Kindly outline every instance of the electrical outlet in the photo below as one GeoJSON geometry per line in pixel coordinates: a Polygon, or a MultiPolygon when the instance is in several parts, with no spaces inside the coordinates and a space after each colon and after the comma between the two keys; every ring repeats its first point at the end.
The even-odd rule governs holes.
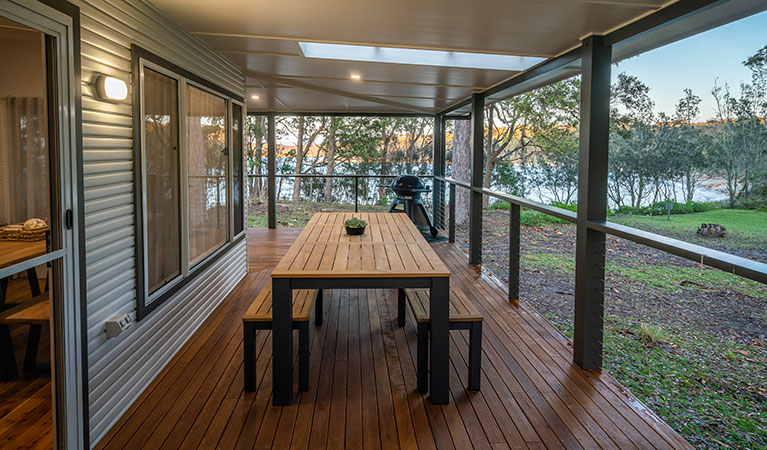
{"type": "Polygon", "coordinates": [[[131,326],[133,322],[133,317],[129,314],[118,314],[106,321],[106,333],[108,338],[118,337],[122,332],[131,326]]]}

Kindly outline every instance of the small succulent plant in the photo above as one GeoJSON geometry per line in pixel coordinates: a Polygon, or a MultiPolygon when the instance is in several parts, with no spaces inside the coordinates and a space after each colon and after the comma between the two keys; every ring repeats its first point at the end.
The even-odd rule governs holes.
{"type": "Polygon", "coordinates": [[[365,228],[367,224],[367,222],[358,218],[354,217],[344,222],[344,226],[350,228],[365,228]]]}

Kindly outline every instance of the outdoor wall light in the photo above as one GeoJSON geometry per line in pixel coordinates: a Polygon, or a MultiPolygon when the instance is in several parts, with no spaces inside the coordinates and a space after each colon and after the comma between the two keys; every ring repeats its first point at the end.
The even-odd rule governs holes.
{"type": "Polygon", "coordinates": [[[105,75],[97,75],[94,85],[98,96],[103,100],[115,102],[124,101],[128,95],[128,88],[126,82],[117,78],[105,75]]]}
{"type": "Polygon", "coordinates": [[[254,100],[258,100],[260,97],[257,95],[253,95],[250,97],[254,100]]]}
{"type": "Polygon", "coordinates": [[[350,76],[351,79],[354,80],[361,80],[361,75],[356,73],[352,73],[350,76]]]}

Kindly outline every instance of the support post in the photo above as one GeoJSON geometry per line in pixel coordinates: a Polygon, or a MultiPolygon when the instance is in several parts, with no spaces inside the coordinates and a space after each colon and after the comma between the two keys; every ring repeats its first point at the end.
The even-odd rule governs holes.
{"type": "Polygon", "coordinates": [[[509,302],[519,300],[520,266],[520,217],[521,207],[517,204],[511,203],[510,208],[509,249],[509,281],[508,285],[509,289],[509,302]]]}
{"type": "Polygon", "coordinates": [[[469,262],[471,264],[481,264],[482,260],[482,206],[483,194],[474,190],[482,187],[483,180],[484,158],[484,95],[475,92],[472,96],[471,119],[471,167],[470,182],[472,189],[470,193],[470,205],[469,262]]]}
{"type": "Polygon", "coordinates": [[[267,144],[268,148],[267,161],[267,179],[268,201],[268,228],[272,229],[276,228],[276,184],[276,179],[275,175],[276,169],[276,141],[275,118],[275,114],[271,112],[267,114],[267,144]]]}
{"type": "Polygon", "coordinates": [[[588,227],[588,221],[602,221],[606,220],[608,161],[611,46],[605,44],[604,36],[590,36],[582,41],[582,71],[578,195],[576,251],[575,308],[574,339],[574,361],[583,369],[601,369],[603,350],[605,247],[605,234],[588,227]]]}
{"type": "MultiPolygon", "coordinates": [[[[433,136],[433,174],[437,177],[444,177],[446,172],[445,167],[445,141],[444,118],[441,114],[434,117],[433,136]]],[[[433,182],[433,217],[435,226],[441,229],[445,228],[445,220],[444,182],[435,178],[433,182]]]]}

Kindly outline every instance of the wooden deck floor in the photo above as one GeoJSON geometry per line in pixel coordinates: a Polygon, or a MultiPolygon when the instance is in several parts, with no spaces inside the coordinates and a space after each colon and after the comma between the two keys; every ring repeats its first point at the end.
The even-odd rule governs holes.
{"type": "Polygon", "coordinates": [[[481,392],[466,391],[468,332],[451,332],[451,404],[437,407],[416,391],[415,360],[415,330],[411,319],[405,329],[396,327],[396,291],[352,290],[329,292],[325,302],[326,323],[312,335],[310,391],[299,394],[292,407],[271,407],[271,332],[258,333],[258,390],[254,393],[243,393],[241,317],[256,293],[269,279],[269,270],[280,258],[299,230],[273,230],[249,230],[251,271],[99,444],[97,448],[347,448],[351,449],[410,448],[466,449],[471,448],[692,448],[681,437],[637,401],[606,373],[585,372],[572,363],[569,342],[527,304],[509,305],[504,286],[466,263],[466,257],[456,246],[445,243],[435,244],[436,251],[451,270],[451,281],[465,289],[485,317],[483,352],[483,382],[481,392]]]}

